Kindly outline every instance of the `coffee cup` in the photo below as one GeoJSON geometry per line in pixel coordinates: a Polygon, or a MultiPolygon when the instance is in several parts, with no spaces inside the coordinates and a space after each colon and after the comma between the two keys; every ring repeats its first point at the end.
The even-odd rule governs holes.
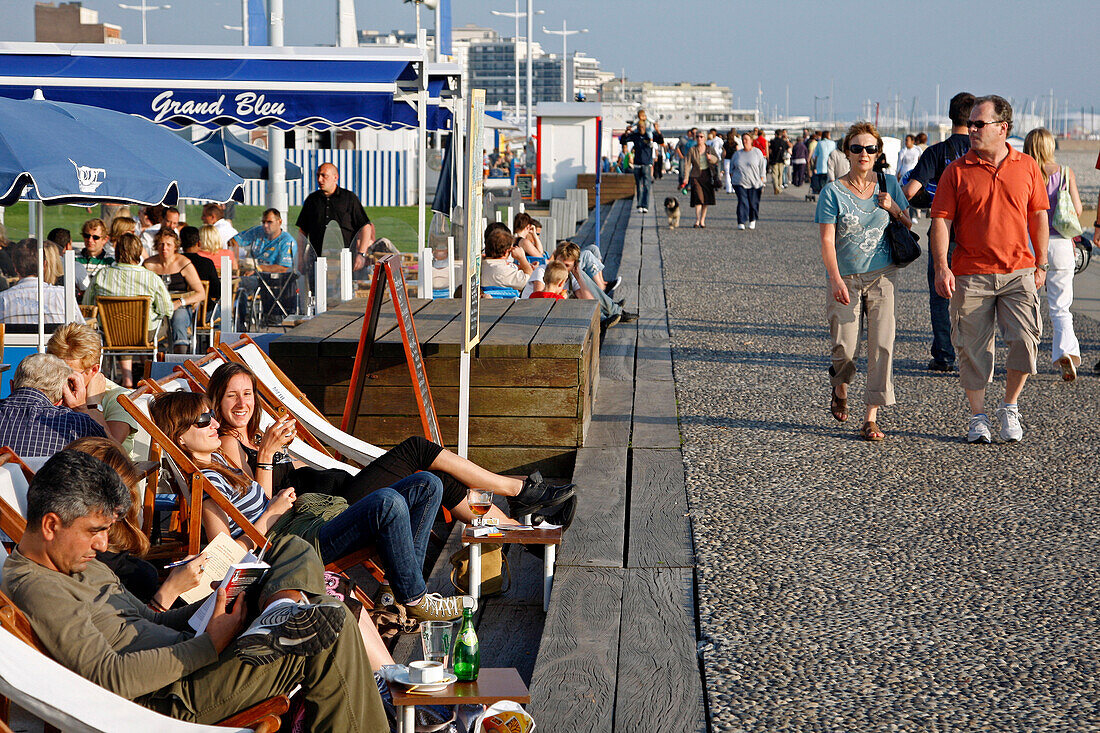
{"type": "Polygon", "coordinates": [[[445,673],[445,667],[441,662],[425,661],[413,661],[408,664],[410,681],[416,684],[427,684],[440,682],[444,679],[445,673]]]}

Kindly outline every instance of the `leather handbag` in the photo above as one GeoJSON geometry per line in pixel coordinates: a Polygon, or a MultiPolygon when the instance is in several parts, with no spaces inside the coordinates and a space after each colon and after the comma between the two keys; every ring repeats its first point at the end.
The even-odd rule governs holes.
{"type": "MultiPolygon", "coordinates": [[[[507,559],[503,552],[503,545],[495,543],[481,544],[481,588],[480,592],[482,597],[497,595],[507,591],[510,586],[510,571],[507,559]]],[[[469,594],[470,590],[469,572],[470,568],[469,546],[462,548],[451,556],[450,561],[452,565],[451,582],[458,591],[464,594],[469,594]]]]}
{"type": "MultiPolygon", "coordinates": [[[[891,216],[885,232],[885,236],[890,246],[894,264],[900,268],[904,267],[916,260],[920,256],[922,251],[918,243],[919,237],[898,220],[891,216]]],[[[885,174],[880,171],[878,175],[879,187],[881,191],[887,191],[885,174]]]]}
{"type": "Polygon", "coordinates": [[[1082,234],[1083,230],[1076,212],[1068,187],[1067,168],[1063,166],[1061,170],[1061,182],[1052,222],[1053,228],[1061,234],[1064,238],[1072,240],[1082,234]]]}

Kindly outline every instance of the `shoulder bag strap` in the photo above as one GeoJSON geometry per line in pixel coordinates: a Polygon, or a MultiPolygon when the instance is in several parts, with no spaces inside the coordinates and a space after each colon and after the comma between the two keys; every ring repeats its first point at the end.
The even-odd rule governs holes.
{"type": "Polygon", "coordinates": [[[1061,174],[1061,178],[1059,190],[1064,191],[1068,190],[1067,171],[1067,166],[1062,166],[1060,170],[1061,174]]]}

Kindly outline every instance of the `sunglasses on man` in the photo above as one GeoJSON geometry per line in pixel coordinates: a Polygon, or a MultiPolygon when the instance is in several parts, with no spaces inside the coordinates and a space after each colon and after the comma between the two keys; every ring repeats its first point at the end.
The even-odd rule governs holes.
{"type": "Polygon", "coordinates": [[[1003,123],[1005,121],[994,121],[972,120],[968,120],[966,124],[967,128],[972,128],[978,130],[982,129],[988,125],[994,125],[1003,123]]]}
{"type": "Polygon", "coordinates": [[[856,154],[860,154],[865,152],[871,155],[878,153],[880,149],[878,145],[865,145],[849,144],[849,151],[856,154]]]}
{"type": "Polygon", "coordinates": [[[82,236],[84,240],[99,241],[105,237],[101,235],[85,233],[82,236]]]}

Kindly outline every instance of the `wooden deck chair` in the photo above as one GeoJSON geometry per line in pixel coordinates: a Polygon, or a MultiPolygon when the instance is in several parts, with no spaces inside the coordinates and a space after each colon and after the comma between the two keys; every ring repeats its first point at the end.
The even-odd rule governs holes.
{"type": "Polygon", "coordinates": [[[103,354],[114,359],[123,356],[140,356],[148,354],[151,360],[156,360],[157,350],[156,339],[150,339],[150,312],[151,296],[97,296],[96,301],[100,330],[104,339],[103,354]]]}
{"type": "MultiPolygon", "coordinates": [[[[186,533],[187,554],[197,554],[202,547],[201,504],[204,497],[211,498],[256,546],[262,546],[267,542],[266,538],[202,473],[190,458],[164,434],[148,415],[136,406],[133,398],[140,399],[157,393],[159,385],[148,380],[131,396],[123,395],[119,396],[119,403],[149,433],[154,444],[158,446],[173,477],[176,490],[188,506],[186,533]]],[[[325,569],[336,572],[345,572],[350,568],[362,565],[380,583],[384,582],[384,574],[376,560],[377,555],[373,549],[365,549],[326,564],[325,569]]]]}
{"type": "Polygon", "coordinates": [[[333,449],[341,455],[364,466],[384,454],[385,450],[342,431],[327,420],[322,414],[250,337],[245,336],[242,340],[230,345],[223,342],[216,347],[228,359],[246,365],[256,375],[262,396],[272,405],[282,404],[297,421],[322,443],[333,449]]]}
{"type": "Polygon", "coordinates": [[[27,499],[27,490],[35,472],[9,447],[2,447],[0,451],[0,530],[15,544],[21,539],[26,527],[27,499]]]}
{"type": "Polygon", "coordinates": [[[46,731],[60,730],[87,733],[105,733],[123,730],[143,730],[161,733],[223,733],[228,730],[276,733],[280,727],[279,717],[289,709],[289,699],[282,695],[271,698],[222,721],[218,726],[200,725],[172,719],[116,695],[60,665],[46,654],[26,617],[7,596],[0,592],[0,692],[3,698],[0,708],[0,717],[9,722],[9,699],[46,723],[46,731]]]}

